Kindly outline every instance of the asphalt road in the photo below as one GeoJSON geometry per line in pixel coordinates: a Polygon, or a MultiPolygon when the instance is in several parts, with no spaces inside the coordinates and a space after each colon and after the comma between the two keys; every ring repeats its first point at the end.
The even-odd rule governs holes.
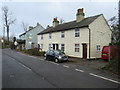
{"type": "Polygon", "coordinates": [[[118,88],[118,87],[120,84],[118,81],[116,81],[102,77],[95,75],[92,73],[88,73],[78,69],[74,69],[63,64],[59,63],[58,64],[50,61],[46,61],[40,58],[27,55],[23,54],[19,52],[13,51],[9,49],[3,49],[2,66],[2,88],[118,88]]]}

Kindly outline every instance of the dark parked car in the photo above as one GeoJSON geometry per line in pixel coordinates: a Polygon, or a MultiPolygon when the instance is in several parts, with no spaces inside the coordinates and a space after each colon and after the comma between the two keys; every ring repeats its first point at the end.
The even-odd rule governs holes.
{"type": "Polygon", "coordinates": [[[62,52],[59,50],[49,50],[45,53],[44,58],[46,60],[52,60],[56,62],[56,63],[64,61],[68,61],[68,56],[67,56],[62,52]]]}

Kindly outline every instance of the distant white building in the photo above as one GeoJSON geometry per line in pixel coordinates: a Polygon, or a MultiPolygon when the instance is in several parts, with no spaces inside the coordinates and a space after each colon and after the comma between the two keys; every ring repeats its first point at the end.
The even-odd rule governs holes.
{"type": "Polygon", "coordinates": [[[29,30],[28,31],[23,33],[24,34],[19,35],[20,39],[24,40],[25,42],[26,43],[22,45],[23,49],[25,48],[26,49],[31,49],[33,47],[38,47],[37,40],[37,34],[44,30],[44,27],[42,26],[38,23],[37,24],[35,27],[29,26],[29,30]]]}
{"type": "Polygon", "coordinates": [[[78,9],[76,15],[76,20],[69,22],[61,24],[59,24],[59,22],[56,17],[55,19],[54,17],[53,26],[50,27],[39,33],[38,34],[38,43],[43,51],[46,51],[50,49],[60,49],[64,51],[67,55],[74,57],[85,58],[85,59],[100,58],[101,56],[101,50],[103,46],[108,45],[111,41],[111,31],[103,15],[103,14],[93,16],[85,18],[84,19],[84,14],[83,9],[78,9]]]}

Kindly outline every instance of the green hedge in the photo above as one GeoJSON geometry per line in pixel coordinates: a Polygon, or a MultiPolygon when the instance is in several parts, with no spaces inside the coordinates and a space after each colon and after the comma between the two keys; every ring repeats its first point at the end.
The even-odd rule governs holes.
{"type": "Polygon", "coordinates": [[[110,72],[120,75],[120,71],[119,67],[120,69],[119,62],[117,59],[117,56],[116,58],[111,60],[108,64],[102,67],[101,68],[101,69],[110,71],[110,72]]]}
{"type": "Polygon", "coordinates": [[[23,52],[31,55],[40,56],[44,56],[45,52],[43,51],[39,51],[38,49],[34,48],[35,49],[31,49],[23,50],[23,52]]]}

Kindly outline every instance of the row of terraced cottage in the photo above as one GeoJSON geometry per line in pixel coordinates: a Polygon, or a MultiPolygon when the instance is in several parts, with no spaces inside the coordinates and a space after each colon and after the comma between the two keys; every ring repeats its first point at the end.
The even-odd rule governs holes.
{"type": "Polygon", "coordinates": [[[56,17],[55,19],[54,17],[53,24],[53,25],[48,27],[45,29],[38,22],[36,27],[29,27],[29,30],[26,32],[18,36],[25,42],[22,44],[22,48],[25,49],[29,49],[33,47],[36,47],[43,51],[48,51],[46,50],[53,49],[58,50],[58,49],[62,50],[69,56],[83,58],[89,59],[96,58],[100,58],[101,56],[101,50],[103,46],[109,45],[109,44],[111,41],[111,32],[110,28],[103,15],[104,14],[101,14],[85,18],[84,16],[85,16],[83,9],[82,7],[82,9],[78,9],[76,15],[76,20],[70,22],[62,23],[64,24],[59,24],[59,22],[56,17]]]}

